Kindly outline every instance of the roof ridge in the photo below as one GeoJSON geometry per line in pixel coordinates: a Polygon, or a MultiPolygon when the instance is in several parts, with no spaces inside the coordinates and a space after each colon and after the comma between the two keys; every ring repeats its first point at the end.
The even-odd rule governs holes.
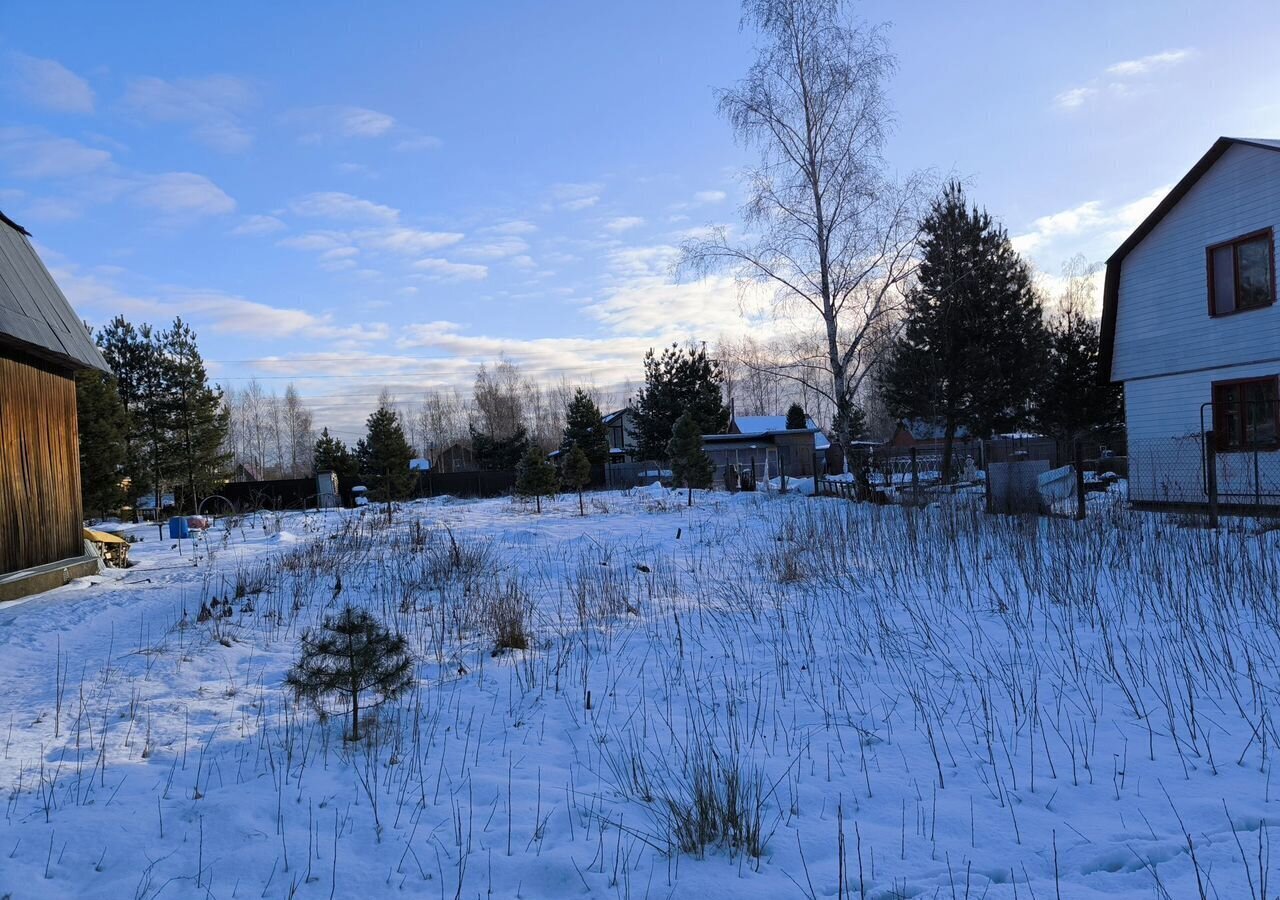
{"type": "Polygon", "coordinates": [[[25,236],[30,237],[31,233],[26,229],[7,216],[3,211],[0,211],[0,222],[2,222],[25,236]]]}

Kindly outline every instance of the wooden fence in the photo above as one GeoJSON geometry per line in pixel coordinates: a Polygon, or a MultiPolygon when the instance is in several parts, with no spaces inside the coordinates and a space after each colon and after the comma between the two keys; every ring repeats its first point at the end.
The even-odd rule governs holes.
{"type": "Polygon", "coordinates": [[[84,555],[75,384],[69,374],[13,353],[0,350],[0,574],[84,555]]]}

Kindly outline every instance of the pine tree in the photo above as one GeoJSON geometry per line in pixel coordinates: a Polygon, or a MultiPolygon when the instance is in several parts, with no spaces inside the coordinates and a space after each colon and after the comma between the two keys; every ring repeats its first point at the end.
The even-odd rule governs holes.
{"type": "Polygon", "coordinates": [[[537,512],[541,513],[541,497],[553,495],[557,486],[557,473],[555,468],[546,457],[542,450],[535,445],[530,445],[517,468],[517,479],[515,488],[518,495],[535,499],[537,512]]]}
{"type": "Polygon", "coordinates": [[[326,427],[322,431],[314,446],[313,455],[314,473],[333,471],[338,477],[340,486],[353,484],[359,479],[359,464],[355,456],[342,440],[332,437],[326,427]]]}
{"type": "Polygon", "coordinates": [[[85,370],[76,374],[81,493],[84,511],[101,517],[119,508],[124,498],[121,483],[126,456],[126,433],[127,417],[112,376],[100,372],[85,370]]]}
{"type": "Polygon", "coordinates": [[[159,367],[152,342],[122,316],[117,314],[97,335],[97,342],[115,378],[117,392],[125,412],[124,429],[124,474],[127,479],[123,500],[136,513],[139,498],[146,495],[151,487],[151,468],[145,424],[150,418],[147,409],[153,385],[149,372],[159,367]]]}
{"type": "Polygon", "coordinates": [[[386,502],[387,518],[391,519],[393,500],[397,497],[405,497],[412,483],[413,475],[409,467],[413,455],[397,414],[387,406],[383,405],[368,417],[367,424],[367,435],[357,443],[356,455],[362,475],[371,491],[372,498],[386,502]]]}
{"type": "Polygon", "coordinates": [[[809,426],[806,414],[802,406],[798,403],[793,403],[789,408],[786,415],[786,422],[785,426],[787,430],[801,429],[805,429],[809,426]]]}
{"type": "Polygon", "coordinates": [[[1033,395],[1043,365],[1047,343],[1041,308],[1026,264],[1019,258],[1006,233],[986,211],[968,207],[961,186],[951,183],[922,223],[922,257],[915,286],[908,296],[905,329],[890,354],[881,382],[886,405],[895,416],[926,419],[940,424],[944,431],[943,478],[950,478],[953,442],[961,427],[980,437],[1027,422],[1033,395]]]}
{"type": "Polygon", "coordinates": [[[676,420],[665,455],[670,459],[675,485],[687,487],[688,492],[687,505],[692,506],[692,492],[694,488],[711,488],[715,467],[703,447],[702,432],[695,417],[689,413],[685,413],[676,420]]]}
{"type": "Polygon", "coordinates": [[[373,692],[383,700],[393,700],[414,684],[414,660],[405,637],[391,631],[367,611],[347,606],[338,615],[325,617],[321,629],[307,629],[302,636],[300,658],[287,674],[286,683],[300,700],[317,702],[334,695],[348,698],[351,718],[350,741],[360,741],[359,722],[361,694],[373,692]]]}
{"type": "Polygon", "coordinates": [[[1122,387],[1103,378],[1101,371],[1099,325],[1081,310],[1067,308],[1049,326],[1049,348],[1047,370],[1038,387],[1035,406],[1034,422],[1039,430],[1061,441],[1072,441],[1087,438],[1110,440],[1123,430],[1123,414],[1122,387]]]}
{"type": "Polygon", "coordinates": [[[676,420],[683,414],[690,414],[701,434],[723,433],[728,426],[729,413],[723,402],[721,387],[723,374],[718,363],[707,356],[705,348],[682,348],[676,343],[656,357],[651,348],[645,356],[645,386],[639,393],[633,413],[634,426],[640,454],[643,458],[656,460],[665,458],[676,420]]]}
{"type": "Polygon", "coordinates": [[[590,482],[591,474],[591,463],[587,455],[580,445],[575,445],[568,451],[563,468],[563,476],[565,484],[577,492],[580,506],[580,514],[585,516],[585,508],[583,494],[584,487],[590,482]]]}
{"type": "Polygon", "coordinates": [[[194,331],[179,318],[175,318],[172,327],[158,336],[164,360],[163,370],[167,380],[166,393],[172,398],[171,418],[168,424],[172,432],[173,464],[174,476],[184,487],[188,497],[179,507],[194,510],[202,496],[207,496],[224,475],[232,455],[223,450],[230,419],[219,387],[210,387],[194,331]]]}
{"type": "Polygon", "coordinates": [[[580,447],[586,456],[590,466],[603,466],[608,463],[610,450],[608,436],[599,407],[583,389],[579,388],[566,406],[565,425],[561,450],[568,450],[574,447],[580,447]]]}

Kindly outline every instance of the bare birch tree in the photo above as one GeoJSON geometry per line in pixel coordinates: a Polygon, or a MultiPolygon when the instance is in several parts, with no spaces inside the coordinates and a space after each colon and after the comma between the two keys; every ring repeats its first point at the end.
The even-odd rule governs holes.
{"type": "Polygon", "coordinates": [[[778,370],[828,400],[834,411],[833,429],[847,447],[857,395],[885,342],[880,340],[899,315],[904,287],[916,267],[915,250],[925,177],[913,174],[900,184],[891,177],[882,153],[891,116],[883,85],[895,66],[882,30],[847,18],[842,0],[745,0],[743,22],[763,38],[756,61],[738,86],[719,92],[719,108],[743,143],[759,150],[759,163],[747,173],[748,198],[743,210],[748,239],[739,243],[721,226],[709,238],[685,244],[680,267],[700,273],[729,268],[743,280],[771,287],[783,311],[817,317],[823,339],[818,352],[797,354],[778,370]]]}
{"type": "Polygon", "coordinates": [[[304,477],[310,474],[312,469],[314,444],[315,438],[312,412],[306,407],[294,385],[290,383],[286,389],[283,400],[283,411],[284,429],[286,434],[287,466],[289,477],[304,477]]]}

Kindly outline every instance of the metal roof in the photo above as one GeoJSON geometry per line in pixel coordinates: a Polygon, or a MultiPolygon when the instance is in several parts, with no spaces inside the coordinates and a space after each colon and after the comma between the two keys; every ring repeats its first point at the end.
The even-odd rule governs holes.
{"type": "MultiPolygon", "coordinates": [[[[778,416],[734,416],[731,420],[731,427],[736,427],[741,435],[749,436],[754,435],[763,435],[787,432],[786,415],[778,416]]],[[[830,445],[830,441],[811,417],[807,417],[805,430],[815,433],[815,444],[817,449],[827,449],[830,445]]]]}
{"type": "Polygon", "coordinates": [[[1110,383],[1113,358],[1121,266],[1125,258],[1155,227],[1229,148],[1238,144],[1280,151],[1280,140],[1269,139],[1220,137],[1147,217],[1107,260],[1104,287],[1101,326],[1099,377],[1103,383],[1110,383]]]}
{"type": "Polygon", "coordinates": [[[35,251],[27,231],[0,212],[0,343],[60,365],[76,369],[91,368],[106,372],[110,370],[86,327],[78,317],[35,251]]]}

